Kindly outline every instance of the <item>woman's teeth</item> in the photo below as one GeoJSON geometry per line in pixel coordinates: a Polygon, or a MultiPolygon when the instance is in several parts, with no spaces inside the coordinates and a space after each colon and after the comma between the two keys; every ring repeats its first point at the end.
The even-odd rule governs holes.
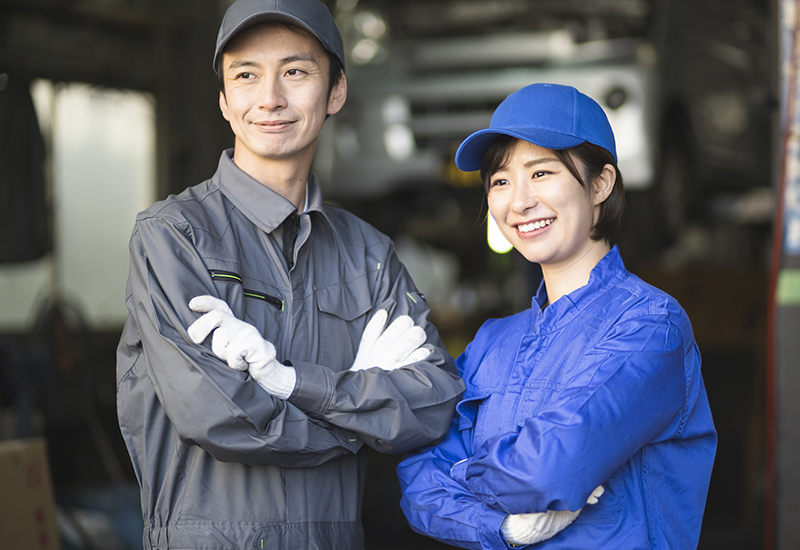
{"type": "Polygon", "coordinates": [[[545,227],[551,224],[556,218],[551,218],[553,219],[541,220],[527,224],[522,224],[517,226],[520,232],[524,233],[540,229],[545,227]]]}

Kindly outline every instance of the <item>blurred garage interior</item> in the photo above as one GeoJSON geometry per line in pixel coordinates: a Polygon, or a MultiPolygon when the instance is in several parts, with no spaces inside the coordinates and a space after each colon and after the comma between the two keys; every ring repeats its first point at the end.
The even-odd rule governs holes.
{"type": "MultiPolygon", "coordinates": [[[[675,296],[689,314],[703,358],[704,377],[720,437],[700,549],[799,549],[800,475],[793,466],[800,461],[798,316],[800,235],[789,222],[800,221],[800,187],[785,184],[798,174],[795,148],[784,145],[792,134],[798,2],[781,0],[325,0],[341,27],[348,53],[348,101],[343,111],[326,122],[313,165],[327,200],[354,212],[394,238],[400,257],[431,304],[431,316],[454,358],[461,352],[484,320],[528,308],[540,274],[519,255],[493,239],[478,176],[459,172],[452,161],[456,146],[471,132],[487,124],[493,110],[507,94],[534,81],[573,84],[605,107],[619,140],[620,167],[626,178],[629,206],[618,244],[630,271],[675,296]]],[[[136,481],[115,419],[115,349],[123,323],[128,239],[135,214],[160,198],[205,180],[214,172],[221,150],[233,146],[232,133],[218,110],[217,86],[210,64],[218,25],[229,0],[0,0],[0,269],[0,439],[45,438],[62,549],[141,549],[141,519],[136,481]]],[[[363,510],[368,549],[446,548],[410,531],[398,507],[399,490],[393,469],[400,457],[373,454],[363,510]]]]}

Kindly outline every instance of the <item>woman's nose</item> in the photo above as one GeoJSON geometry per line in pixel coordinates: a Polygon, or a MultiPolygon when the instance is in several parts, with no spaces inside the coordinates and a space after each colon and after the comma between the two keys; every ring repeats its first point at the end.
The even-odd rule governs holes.
{"type": "Polygon", "coordinates": [[[511,206],[514,212],[519,213],[523,213],[529,209],[535,207],[538,203],[538,196],[533,186],[530,183],[526,182],[515,186],[511,206]]]}

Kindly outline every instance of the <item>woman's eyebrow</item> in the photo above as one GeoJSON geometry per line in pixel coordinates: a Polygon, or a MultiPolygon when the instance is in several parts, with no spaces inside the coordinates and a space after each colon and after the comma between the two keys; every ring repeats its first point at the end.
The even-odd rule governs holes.
{"type": "Polygon", "coordinates": [[[529,168],[541,164],[549,162],[559,162],[558,158],[552,157],[544,157],[532,159],[524,163],[525,168],[529,168]]]}

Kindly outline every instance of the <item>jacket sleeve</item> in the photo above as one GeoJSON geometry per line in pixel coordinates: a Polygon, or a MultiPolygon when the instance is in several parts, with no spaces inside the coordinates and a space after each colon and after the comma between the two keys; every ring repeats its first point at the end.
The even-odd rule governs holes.
{"type": "Polygon", "coordinates": [[[127,301],[129,319],[120,348],[126,363],[120,367],[120,412],[137,407],[134,399],[126,400],[125,384],[149,384],[172,425],[184,443],[198,445],[220,461],[295,467],[314,466],[346,453],[356,452],[362,443],[355,435],[318,418],[311,418],[292,404],[275,398],[247,379],[247,373],[233,370],[211,352],[209,340],[202,345],[193,344],[185,329],[199,316],[188,308],[188,301],[195,296],[209,293],[222,299],[203,261],[192,244],[191,229],[186,225],[157,218],[145,218],[138,221],[130,242],[130,269],[127,301]]]}
{"type": "Polygon", "coordinates": [[[691,336],[685,338],[681,330],[664,315],[650,314],[618,323],[614,330],[585,354],[576,372],[590,369],[593,373],[589,384],[567,384],[556,401],[543,412],[526,420],[519,431],[498,436],[486,442],[467,460],[454,467],[452,476],[479,499],[510,514],[581,508],[593,489],[607,480],[611,474],[646,445],[679,436],[702,383],[699,372],[699,354],[691,336]]]}
{"type": "Polygon", "coordinates": [[[451,545],[466,548],[493,550],[510,547],[501,534],[500,527],[507,514],[488,506],[450,476],[452,466],[468,458],[468,452],[459,429],[459,419],[455,418],[445,439],[434,446],[422,449],[405,457],[396,468],[402,491],[401,507],[410,525],[414,531],[451,545]]]}
{"type": "Polygon", "coordinates": [[[389,323],[399,315],[408,315],[427,332],[426,346],[432,351],[426,360],[390,371],[374,368],[354,372],[347,370],[336,372],[324,366],[292,361],[297,373],[296,388],[289,401],[315,417],[358,434],[371,447],[381,452],[392,453],[403,452],[433,443],[446,434],[457,403],[464,391],[464,383],[456,373],[454,361],[445,348],[436,329],[428,320],[429,308],[405,269],[396,256],[392,247],[380,272],[378,291],[374,299],[373,310],[384,308],[389,312],[389,323]]]}

